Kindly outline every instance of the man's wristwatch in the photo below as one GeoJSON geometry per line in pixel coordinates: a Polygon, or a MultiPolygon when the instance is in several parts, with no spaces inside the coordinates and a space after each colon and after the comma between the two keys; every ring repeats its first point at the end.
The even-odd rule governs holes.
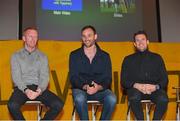
{"type": "Polygon", "coordinates": [[[83,90],[87,90],[87,85],[84,85],[83,88],[83,90]]]}
{"type": "Polygon", "coordinates": [[[160,87],[157,83],[156,88],[157,91],[158,89],[159,91],[160,87]]]}
{"type": "Polygon", "coordinates": [[[24,92],[28,89],[27,86],[24,90],[24,92]]]}

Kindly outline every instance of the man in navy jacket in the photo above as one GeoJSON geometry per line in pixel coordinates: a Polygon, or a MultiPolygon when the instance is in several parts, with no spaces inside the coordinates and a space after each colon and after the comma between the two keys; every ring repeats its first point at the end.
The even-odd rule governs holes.
{"type": "Polygon", "coordinates": [[[112,79],[112,73],[111,62],[110,57],[108,53],[100,49],[100,48],[96,42],[97,36],[95,28],[92,26],[85,26],[82,30],[81,32],[82,36],[82,47],[78,49],[71,52],[70,56],[69,67],[70,75],[70,79],[72,86],[73,98],[75,106],[80,118],[80,120],[88,120],[88,109],[87,100],[96,100],[100,101],[103,105],[103,110],[101,115],[100,120],[110,120],[112,114],[116,103],[116,99],[115,95],[111,92],[110,88],[112,79]]]}

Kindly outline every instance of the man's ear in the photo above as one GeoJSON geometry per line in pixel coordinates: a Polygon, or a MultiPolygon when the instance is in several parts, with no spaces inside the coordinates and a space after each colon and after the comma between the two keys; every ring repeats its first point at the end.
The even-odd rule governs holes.
{"type": "Polygon", "coordinates": [[[149,44],[149,40],[147,40],[147,44],[149,44]]]}
{"type": "Polygon", "coordinates": [[[22,39],[25,43],[25,36],[23,36],[22,39]]]}
{"type": "Polygon", "coordinates": [[[136,43],[134,41],[133,43],[134,47],[137,47],[136,43]]]}
{"type": "Polygon", "coordinates": [[[96,40],[98,35],[96,33],[95,36],[95,40],[96,40]]]}

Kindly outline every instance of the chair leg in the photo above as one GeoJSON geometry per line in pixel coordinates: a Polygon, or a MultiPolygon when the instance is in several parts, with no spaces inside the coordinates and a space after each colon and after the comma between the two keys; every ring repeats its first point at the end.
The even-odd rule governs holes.
{"type": "Polygon", "coordinates": [[[127,114],[127,121],[128,121],[132,120],[129,118],[131,117],[130,114],[130,105],[128,101],[128,105],[127,114]]]}
{"type": "Polygon", "coordinates": [[[150,119],[149,113],[150,109],[149,111],[149,105],[151,104],[147,103],[145,104],[146,110],[146,120],[149,121],[150,119]]]}
{"type": "Polygon", "coordinates": [[[94,115],[96,116],[97,110],[98,112],[99,105],[97,105],[96,108],[94,115]]]}
{"type": "Polygon", "coordinates": [[[150,115],[151,110],[152,106],[152,104],[149,104],[148,110],[149,108],[148,114],[150,115]]]}
{"type": "Polygon", "coordinates": [[[179,104],[177,102],[176,109],[176,120],[179,121],[180,119],[180,113],[179,104]]]}
{"type": "Polygon", "coordinates": [[[95,121],[96,119],[95,114],[94,105],[92,103],[92,121],[95,121]]]}
{"type": "Polygon", "coordinates": [[[41,118],[40,113],[41,108],[41,104],[38,104],[37,107],[37,120],[40,121],[41,118]]]}
{"type": "Polygon", "coordinates": [[[72,117],[72,121],[75,121],[76,120],[75,115],[75,105],[73,108],[72,117]]]}

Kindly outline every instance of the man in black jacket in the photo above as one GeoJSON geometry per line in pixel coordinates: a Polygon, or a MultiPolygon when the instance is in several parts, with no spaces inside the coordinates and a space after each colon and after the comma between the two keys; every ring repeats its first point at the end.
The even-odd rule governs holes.
{"type": "Polygon", "coordinates": [[[124,89],[127,90],[128,99],[130,103],[130,106],[137,120],[144,120],[143,111],[141,103],[142,98],[143,99],[149,99],[154,103],[156,104],[155,112],[154,113],[153,120],[158,120],[162,119],[163,116],[167,109],[168,102],[168,98],[167,94],[165,90],[167,86],[168,82],[168,79],[166,70],[165,65],[161,56],[155,53],[150,52],[148,49],[149,40],[147,38],[147,34],[143,31],[138,31],[138,32],[134,34],[134,45],[137,51],[135,53],[125,57],[123,61],[121,72],[121,84],[124,89]]]}
{"type": "Polygon", "coordinates": [[[78,49],[71,52],[70,57],[69,67],[70,75],[70,79],[72,86],[72,90],[74,103],[77,111],[81,120],[88,120],[88,111],[87,100],[96,100],[100,101],[103,105],[103,110],[101,115],[100,120],[110,120],[112,113],[113,113],[116,102],[116,98],[115,96],[110,89],[111,84],[112,80],[112,75],[111,62],[110,57],[108,53],[100,49],[100,48],[96,42],[97,36],[95,28],[91,26],[85,26],[82,30],[81,32],[82,36],[82,47],[78,49]]]}

